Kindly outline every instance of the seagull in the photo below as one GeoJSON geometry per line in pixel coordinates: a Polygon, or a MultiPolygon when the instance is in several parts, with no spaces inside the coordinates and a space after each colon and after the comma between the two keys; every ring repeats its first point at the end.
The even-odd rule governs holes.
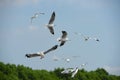
{"type": "Polygon", "coordinates": [[[98,42],[101,41],[97,38],[92,38],[96,41],[98,42]]]}
{"type": "Polygon", "coordinates": [[[66,31],[62,31],[62,36],[56,40],[59,42],[61,42],[60,45],[61,46],[63,46],[64,45],[67,40],[68,42],[67,33],[66,31]]]}
{"type": "Polygon", "coordinates": [[[78,68],[77,66],[74,70],[74,68],[68,68],[62,71],[61,74],[72,74],[71,77],[72,78],[76,75],[79,69],[78,68]]]}
{"type": "Polygon", "coordinates": [[[47,54],[47,53],[56,49],[57,49],[58,45],[56,45],[46,51],[39,52],[31,54],[28,54],[24,55],[28,58],[30,58],[40,56],[41,58],[40,59],[44,58],[45,54],[47,54]]]}
{"type": "Polygon", "coordinates": [[[72,68],[68,68],[64,70],[60,73],[65,74],[69,74],[73,72],[75,70],[72,68]]]}
{"type": "Polygon", "coordinates": [[[75,32],[76,35],[79,35],[83,37],[85,41],[87,41],[91,39],[92,39],[98,42],[101,41],[97,38],[95,38],[83,35],[83,34],[75,32]]]}
{"type": "Polygon", "coordinates": [[[79,66],[83,67],[88,64],[86,63],[84,63],[79,66]]]}
{"type": "Polygon", "coordinates": [[[55,26],[53,23],[55,19],[55,12],[53,12],[50,19],[48,24],[45,26],[48,27],[48,28],[50,32],[50,33],[54,35],[54,31],[53,27],[55,26]]]}
{"type": "Polygon", "coordinates": [[[33,19],[37,18],[40,14],[44,15],[46,13],[42,13],[38,12],[40,13],[35,13],[31,18],[31,24],[33,20],[33,19]]]}
{"type": "Polygon", "coordinates": [[[71,75],[72,78],[76,75],[78,71],[78,67],[76,67],[76,68],[72,73],[72,77],[71,75]]]}

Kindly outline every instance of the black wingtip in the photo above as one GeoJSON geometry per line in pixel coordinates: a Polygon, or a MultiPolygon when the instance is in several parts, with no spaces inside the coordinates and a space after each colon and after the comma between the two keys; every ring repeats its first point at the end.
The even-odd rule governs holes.
{"type": "Polygon", "coordinates": [[[28,54],[26,54],[25,57],[30,58],[30,55],[28,54]]]}
{"type": "Polygon", "coordinates": [[[53,48],[53,49],[57,49],[58,45],[55,45],[53,48]]]}
{"type": "Polygon", "coordinates": [[[54,10],[52,14],[55,16],[55,12],[54,10]]]}
{"type": "Polygon", "coordinates": [[[62,31],[62,33],[66,33],[66,31],[62,31]]]}

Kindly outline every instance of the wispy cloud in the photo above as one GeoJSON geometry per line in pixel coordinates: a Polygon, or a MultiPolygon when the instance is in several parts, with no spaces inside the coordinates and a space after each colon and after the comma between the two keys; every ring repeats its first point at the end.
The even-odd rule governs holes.
{"type": "Polygon", "coordinates": [[[110,74],[119,75],[120,75],[120,66],[116,67],[108,66],[107,65],[103,67],[106,71],[107,70],[110,74]]]}

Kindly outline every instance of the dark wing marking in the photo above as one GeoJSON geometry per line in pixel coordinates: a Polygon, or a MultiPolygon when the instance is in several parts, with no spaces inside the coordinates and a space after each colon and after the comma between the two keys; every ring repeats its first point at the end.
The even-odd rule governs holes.
{"type": "Polygon", "coordinates": [[[48,54],[47,53],[56,49],[57,49],[58,45],[56,45],[54,46],[48,50],[44,52],[44,54],[48,54]]]}
{"type": "Polygon", "coordinates": [[[60,46],[63,46],[64,45],[66,41],[61,41],[60,46]]]}
{"type": "Polygon", "coordinates": [[[47,28],[50,30],[50,34],[51,32],[54,36],[54,31],[53,27],[49,27],[47,28]]]}
{"type": "Polygon", "coordinates": [[[39,54],[35,53],[31,54],[26,54],[25,56],[28,58],[40,56],[39,54]]]}
{"type": "Polygon", "coordinates": [[[62,31],[62,38],[66,38],[67,34],[67,32],[66,31],[62,31]]]}
{"type": "Polygon", "coordinates": [[[55,18],[55,12],[53,12],[49,21],[49,24],[52,24],[54,22],[55,18]]]}

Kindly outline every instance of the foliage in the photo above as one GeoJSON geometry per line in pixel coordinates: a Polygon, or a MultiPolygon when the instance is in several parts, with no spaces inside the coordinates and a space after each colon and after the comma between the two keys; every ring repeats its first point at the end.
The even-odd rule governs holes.
{"type": "Polygon", "coordinates": [[[61,74],[61,70],[62,71],[65,69],[63,68],[57,68],[52,71],[42,70],[33,70],[32,68],[26,67],[22,65],[19,65],[17,66],[13,64],[5,64],[1,62],[0,63],[0,80],[120,80],[120,76],[112,75],[111,75],[106,71],[102,68],[98,68],[98,69],[94,71],[90,71],[88,72],[83,69],[79,69],[78,73],[76,74],[74,78],[71,78],[71,74],[61,74]]]}

